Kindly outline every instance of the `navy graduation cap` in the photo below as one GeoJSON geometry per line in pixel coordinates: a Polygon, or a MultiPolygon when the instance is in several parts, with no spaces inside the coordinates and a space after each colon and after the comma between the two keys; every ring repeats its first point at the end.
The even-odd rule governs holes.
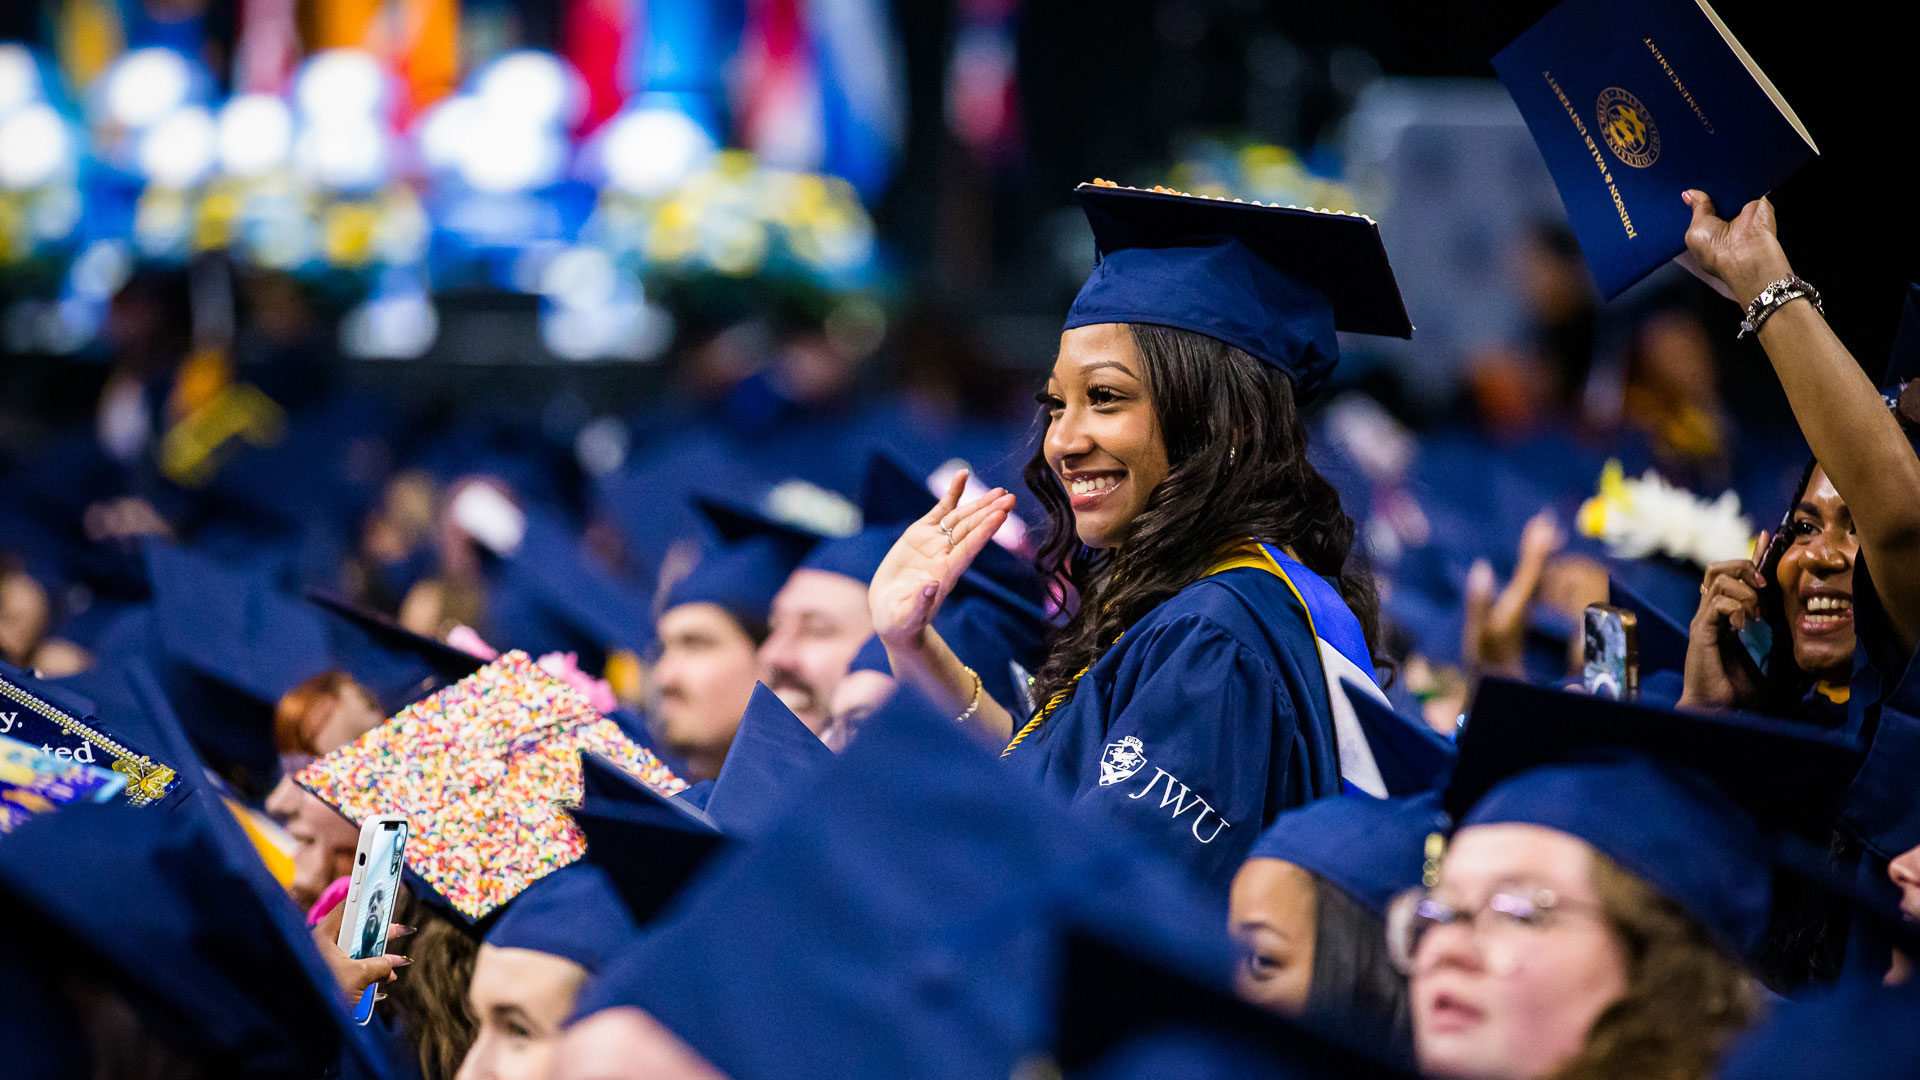
{"type": "Polygon", "coordinates": [[[1394,896],[1421,883],[1429,836],[1448,831],[1450,821],[1442,809],[1438,790],[1399,798],[1379,799],[1363,796],[1326,797],[1280,814],[1253,844],[1248,858],[1274,858],[1308,869],[1384,919],[1394,896]]]}
{"type": "Polygon", "coordinates": [[[717,604],[745,627],[766,625],[774,596],[811,549],[825,538],[819,533],[775,519],[716,497],[695,496],[692,503],[723,542],[720,548],[709,550],[689,572],[668,588],[659,606],[663,612],[686,604],[703,602],[717,604]]]}
{"type": "Polygon", "coordinates": [[[634,930],[650,925],[728,843],[713,820],[679,796],[667,798],[634,781],[618,768],[588,753],[582,756],[583,791],[582,806],[568,811],[586,836],[587,849],[579,865],[598,867],[624,905],[634,930]]]}
{"type": "Polygon", "coordinates": [[[1053,1061],[1063,1077],[1081,1080],[1315,1080],[1319,1078],[1413,1078],[1398,1069],[1274,1015],[1096,935],[1076,932],[1067,939],[1060,976],[1053,1061]]]}
{"type": "Polygon", "coordinates": [[[764,684],[756,683],[727,755],[707,801],[706,812],[726,833],[750,838],[758,834],[791,803],[798,800],[797,790],[823,763],[832,759],[832,751],[764,684]]]}
{"type": "Polygon", "coordinates": [[[265,576],[236,570],[195,553],[153,542],[146,551],[153,592],[153,666],[177,715],[207,762],[249,794],[263,794],[279,769],[272,721],[279,700],[287,691],[334,666],[320,614],[279,592],[265,576]]]}
{"type": "Polygon", "coordinates": [[[634,918],[604,868],[590,863],[576,863],[559,869],[535,882],[507,904],[484,938],[484,943],[500,948],[525,949],[557,956],[577,964],[592,975],[631,938],[635,930],[634,918]]]}
{"type": "MultiPolygon", "coordinates": [[[[72,806],[36,819],[11,834],[0,850],[0,907],[21,954],[34,953],[41,993],[65,970],[84,978],[104,980],[132,1005],[150,1031],[216,1076],[305,1078],[339,1060],[373,1079],[394,1076],[386,1059],[348,1015],[345,999],[299,916],[221,801],[203,798],[181,803],[170,814],[118,804],[72,806]]],[[[204,772],[153,680],[134,668],[134,680],[155,724],[171,731],[160,741],[180,756],[183,773],[204,772]]]]}
{"type": "Polygon", "coordinates": [[[1094,233],[1099,261],[1068,312],[1066,329],[1101,323],[1145,323],[1189,330],[1218,339],[1285,373],[1303,400],[1326,381],[1339,359],[1335,330],[1407,338],[1413,331],[1375,223],[1366,216],[1193,196],[1165,189],[1141,190],[1098,181],[1075,188],[1094,233]]]}
{"type": "Polygon", "coordinates": [[[652,644],[652,618],[645,599],[594,559],[572,532],[550,514],[528,506],[527,527],[518,549],[506,559],[505,570],[489,597],[488,626],[502,637],[497,646],[523,649],[533,655],[559,651],[577,652],[582,670],[602,671],[609,653],[620,648],[643,654],[652,644]]]}
{"type": "Polygon", "coordinates": [[[1460,739],[1460,756],[1443,803],[1461,827],[1510,822],[1544,825],[1584,840],[1684,908],[1734,955],[1752,956],[1764,935],[1770,911],[1771,832],[1826,835],[1834,808],[1860,757],[1846,741],[1809,733],[1800,725],[1758,717],[1704,716],[1489,679],[1483,682],[1460,739]]]}
{"type": "Polygon", "coordinates": [[[727,1075],[744,1077],[861,1076],[971,1077],[1008,1075],[1018,1060],[1045,1047],[1050,1021],[1049,987],[1060,934],[1069,922],[1140,940],[1164,963],[1225,982],[1224,912],[1166,865],[1112,845],[1104,831],[1005,771],[919,696],[902,689],[877,711],[848,750],[824,765],[804,804],[791,807],[757,838],[700,878],[667,918],[620,956],[583,992],[579,1015],[629,1004],[646,1010],[727,1075]]]}
{"type": "Polygon", "coordinates": [[[340,667],[375,695],[385,714],[390,716],[411,704],[478,671],[486,661],[438,640],[410,631],[386,616],[321,590],[307,589],[306,601],[329,616],[327,627],[332,648],[340,667]]]}

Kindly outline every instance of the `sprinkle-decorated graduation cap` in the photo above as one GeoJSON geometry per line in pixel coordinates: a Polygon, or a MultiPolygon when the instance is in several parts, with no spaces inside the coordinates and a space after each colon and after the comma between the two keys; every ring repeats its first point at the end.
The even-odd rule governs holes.
{"type": "Polygon", "coordinates": [[[1069,921],[1138,941],[1162,962],[1225,982],[1224,912],[1170,867],[1117,842],[1103,828],[1004,770],[921,697],[903,688],[878,710],[849,749],[823,766],[803,805],[793,806],[752,842],[701,877],[652,931],[613,962],[583,994],[579,1014],[630,1004],[648,1012],[726,1074],[741,1077],[860,1076],[972,1077],[1009,1075],[1017,1061],[1043,1048],[1051,1025],[1050,987],[1058,940],[1069,921]]]}
{"type": "Polygon", "coordinates": [[[282,695],[334,665],[320,614],[278,590],[267,577],[223,565],[197,553],[153,542],[146,551],[153,591],[153,623],[159,649],[153,665],[183,726],[210,766],[249,795],[263,795],[279,772],[273,718],[282,695]]]}
{"type": "Polygon", "coordinates": [[[593,975],[629,941],[635,931],[634,919],[611,879],[602,867],[582,861],[556,870],[531,885],[507,905],[484,938],[484,943],[500,948],[525,949],[557,956],[575,963],[593,975]]]}
{"type": "Polygon", "coordinates": [[[1340,1078],[1412,1079],[1411,1075],[1295,1023],[1258,1009],[1214,987],[1114,943],[1118,940],[1076,931],[1066,941],[1059,978],[1056,1031],[1052,1057],[1060,1075],[1071,1080],[1309,1080],[1340,1078]]]}
{"type": "Polygon", "coordinates": [[[1582,839],[1679,905],[1735,955],[1753,955],[1766,929],[1770,906],[1771,832],[1826,835],[1841,791],[1859,763],[1858,751],[1847,742],[1769,718],[1710,716],[1639,705],[1497,679],[1484,679],[1459,741],[1460,757],[1445,793],[1444,806],[1462,828],[1485,824],[1524,823],[1545,826],[1582,839]]]}
{"type": "Polygon", "coordinates": [[[1375,222],[1361,215],[1195,196],[1163,189],[1126,188],[1098,180],[1076,187],[1094,234],[1099,261],[1068,312],[1066,329],[1101,323],[1143,323],[1184,329],[1215,338],[1286,374],[1303,400],[1327,380],[1338,361],[1337,331],[1408,338],[1413,331],[1375,222]]]}
{"type": "Polygon", "coordinates": [[[324,591],[309,588],[305,596],[309,603],[328,615],[329,637],[338,666],[375,695],[384,713],[391,716],[408,705],[479,670],[487,661],[435,639],[410,631],[384,615],[324,591]]]}
{"type": "Polygon", "coordinates": [[[391,720],[303,769],[294,779],[356,824],[375,814],[404,814],[412,825],[406,868],[450,910],[473,923],[486,917],[541,877],[580,858],[586,839],[562,808],[582,798],[581,754],[598,753],[665,795],[685,785],[572,687],[542,670],[522,651],[507,653],[467,678],[403,710],[391,720]]]}
{"type": "Polygon", "coordinates": [[[750,838],[762,832],[797,796],[797,791],[833,753],[765,684],[756,683],[727,755],[707,801],[706,812],[726,833],[750,838]]]}
{"type": "MultiPolygon", "coordinates": [[[[33,821],[0,843],[0,908],[11,938],[5,965],[30,964],[34,994],[60,999],[71,978],[103,985],[129,1004],[145,1029],[209,1075],[278,1079],[317,1075],[345,1055],[349,1072],[378,1078],[395,1075],[379,1050],[346,1014],[345,1000],[300,919],[214,800],[198,800],[169,813],[117,804],[75,806],[33,821]]],[[[89,1051],[82,1041],[69,1046],[68,1070],[42,1074],[72,1076],[89,1051]]],[[[9,1039],[7,1073],[15,1076],[17,1050],[9,1039]]],[[[30,1002],[15,1001],[7,1012],[36,1011],[30,1002]]],[[[49,1049],[43,1041],[24,1056],[43,1056],[49,1049]]]]}
{"type": "Polygon", "coordinates": [[[662,612],[691,603],[712,603],[722,608],[744,627],[766,626],[774,596],[808,553],[825,538],[820,534],[713,496],[695,496],[694,505],[721,540],[721,546],[708,551],[692,569],[667,589],[659,606],[662,612]]]}
{"type": "Polygon", "coordinates": [[[1275,858],[1309,870],[1384,919],[1394,896],[1421,883],[1429,835],[1446,832],[1450,823],[1440,805],[1439,791],[1398,798],[1378,799],[1362,795],[1323,798],[1280,814],[1253,844],[1248,858],[1275,858]]]}

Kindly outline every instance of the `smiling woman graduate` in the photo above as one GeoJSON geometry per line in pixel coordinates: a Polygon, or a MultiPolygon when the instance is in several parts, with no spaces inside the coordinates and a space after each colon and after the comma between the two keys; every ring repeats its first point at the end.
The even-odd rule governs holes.
{"type": "Polygon", "coordinates": [[[1007,762],[1065,796],[1135,825],[1223,889],[1257,835],[1280,811],[1351,786],[1378,796],[1387,792],[1345,693],[1378,694],[1370,653],[1377,606],[1372,578],[1353,551],[1354,525],[1308,458],[1299,405],[1327,380],[1339,356],[1335,330],[1407,337],[1412,332],[1375,225],[1365,217],[1096,185],[1079,187],[1100,257],[1068,315],[1055,364],[1040,401],[1045,434],[1026,476],[1050,518],[1039,570],[1060,587],[1071,618],[1056,631],[1034,687],[1035,714],[1013,716],[930,628],[935,611],[1014,505],[1003,489],[961,506],[962,476],[934,510],[906,530],[871,583],[873,620],[896,674],[954,711],[958,720],[1005,746],[1007,762]]]}

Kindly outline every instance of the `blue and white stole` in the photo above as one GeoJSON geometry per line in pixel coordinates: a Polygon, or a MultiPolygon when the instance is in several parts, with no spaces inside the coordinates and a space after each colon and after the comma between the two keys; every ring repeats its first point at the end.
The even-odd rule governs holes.
{"type": "Polygon", "coordinates": [[[1281,579],[1301,604],[1315,638],[1322,665],[1335,736],[1343,793],[1385,798],[1389,794],[1370,745],[1346,694],[1355,690],[1370,695],[1384,705],[1388,700],[1379,686],[1360,623],[1333,585],[1274,545],[1263,543],[1248,546],[1211,572],[1242,566],[1267,570],[1281,579]]]}

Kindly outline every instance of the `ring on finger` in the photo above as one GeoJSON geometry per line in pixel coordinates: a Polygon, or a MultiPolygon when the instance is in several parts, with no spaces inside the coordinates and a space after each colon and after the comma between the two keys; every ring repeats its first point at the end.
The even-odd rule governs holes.
{"type": "Polygon", "coordinates": [[[944,523],[939,526],[941,532],[945,535],[949,547],[953,547],[956,543],[955,533],[952,527],[944,523]]]}

